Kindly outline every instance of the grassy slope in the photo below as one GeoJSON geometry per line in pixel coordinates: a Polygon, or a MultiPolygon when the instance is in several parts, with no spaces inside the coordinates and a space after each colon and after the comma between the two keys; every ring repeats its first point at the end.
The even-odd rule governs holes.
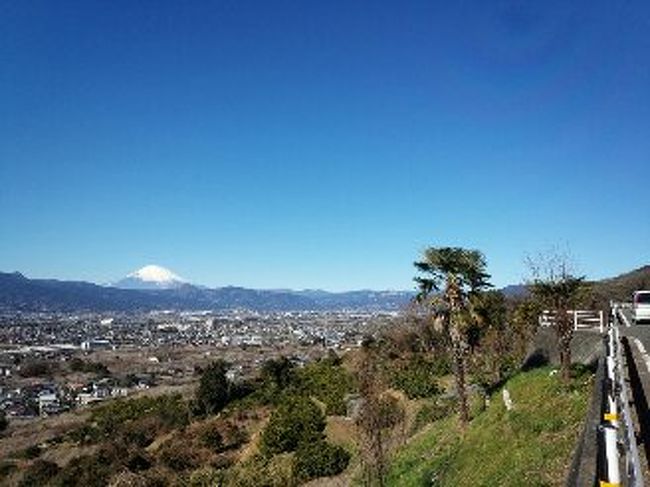
{"type": "Polygon", "coordinates": [[[580,374],[567,389],[562,386],[557,375],[550,375],[551,368],[543,368],[520,374],[510,380],[506,386],[515,405],[511,412],[505,410],[500,391],[494,395],[487,410],[475,418],[461,440],[456,417],[444,419],[433,424],[415,437],[398,453],[391,466],[388,485],[403,486],[441,485],[450,486],[543,486],[562,485],[585,416],[592,383],[592,375],[580,374]]]}

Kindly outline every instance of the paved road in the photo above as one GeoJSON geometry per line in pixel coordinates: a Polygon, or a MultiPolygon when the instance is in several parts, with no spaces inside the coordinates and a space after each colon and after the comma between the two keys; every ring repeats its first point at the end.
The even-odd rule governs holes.
{"type": "Polygon", "coordinates": [[[638,357],[641,361],[638,365],[640,369],[644,369],[646,373],[650,374],[650,323],[639,324],[637,325],[632,324],[630,309],[621,310],[624,317],[620,327],[620,331],[623,336],[627,336],[636,359],[638,357]]]}

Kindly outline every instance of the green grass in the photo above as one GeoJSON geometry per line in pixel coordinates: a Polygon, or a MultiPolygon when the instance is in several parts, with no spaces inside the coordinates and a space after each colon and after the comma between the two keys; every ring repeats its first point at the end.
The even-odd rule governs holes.
{"type": "Polygon", "coordinates": [[[592,384],[592,374],[578,370],[570,386],[562,385],[558,375],[550,375],[551,368],[542,368],[516,375],[506,385],[515,406],[511,412],[506,411],[499,391],[492,397],[490,407],[473,419],[464,436],[460,432],[456,415],[437,421],[415,436],[394,458],[389,472],[388,485],[393,486],[526,486],[547,486],[562,485],[585,417],[592,384]]]}

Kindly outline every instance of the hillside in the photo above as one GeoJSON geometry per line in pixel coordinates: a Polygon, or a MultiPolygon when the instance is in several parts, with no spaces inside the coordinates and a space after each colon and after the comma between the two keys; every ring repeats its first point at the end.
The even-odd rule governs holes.
{"type": "Polygon", "coordinates": [[[593,282],[593,292],[597,301],[606,303],[610,299],[617,301],[630,301],[633,292],[640,289],[650,289],[650,265],[646,265],[642,267],[632,271],[615,277],[593,282]]]}
{"type": "Polygon", "coordinates": [[[574,447],[585,417],[593,377],[586,373],[575,378],[568,392],[561,384],[557,374],[551,374],[551,368],[541,368],[532,371],[518,374],[506,384],[514,404],[513,410],[506,411],[500,391],[493,395],[487,409],[475,417],[464,435],[459,434],[456,417],[448,417],[435,422],[411,440],[397,455],[390,469],[388,485],[401,487],[427,485],[466,487],[482,485],[517,486],[523,485],[534,486],[563,485],[574,447]]]}

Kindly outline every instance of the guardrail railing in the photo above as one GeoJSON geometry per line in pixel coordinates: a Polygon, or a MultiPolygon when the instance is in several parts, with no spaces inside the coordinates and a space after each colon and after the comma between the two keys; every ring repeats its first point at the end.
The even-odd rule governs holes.
{"type": "Polygon", "coordinates": [[[613,307],[607,332],[606,347],[606,371],[603,385],[603,400],[599,443],[600,449],[599,484],[603,487],[614,487],[623,485],[631,487],[643,487],[643,478],[636,440],[634,426],[629,408],[629,397],[623,373],[623,365],[619,332],[616,323],[618,319],[618,309],[613,307]],[[622,474],[620,466],[624,467],[622,474]]]}
{"type": "MultiPolygon", "coordinates": [[[[605,325],[604,314],[602,310],[568,310],[567,312],[572,318],[574,330],[583,329],[589,329],[598,328],[601,333],[603,334],[605,325]]],[[[555,326],[556,314],[554,311],[545,310],[539,315],[538,320],[539,325],[543,327],[555,326]]]]}

